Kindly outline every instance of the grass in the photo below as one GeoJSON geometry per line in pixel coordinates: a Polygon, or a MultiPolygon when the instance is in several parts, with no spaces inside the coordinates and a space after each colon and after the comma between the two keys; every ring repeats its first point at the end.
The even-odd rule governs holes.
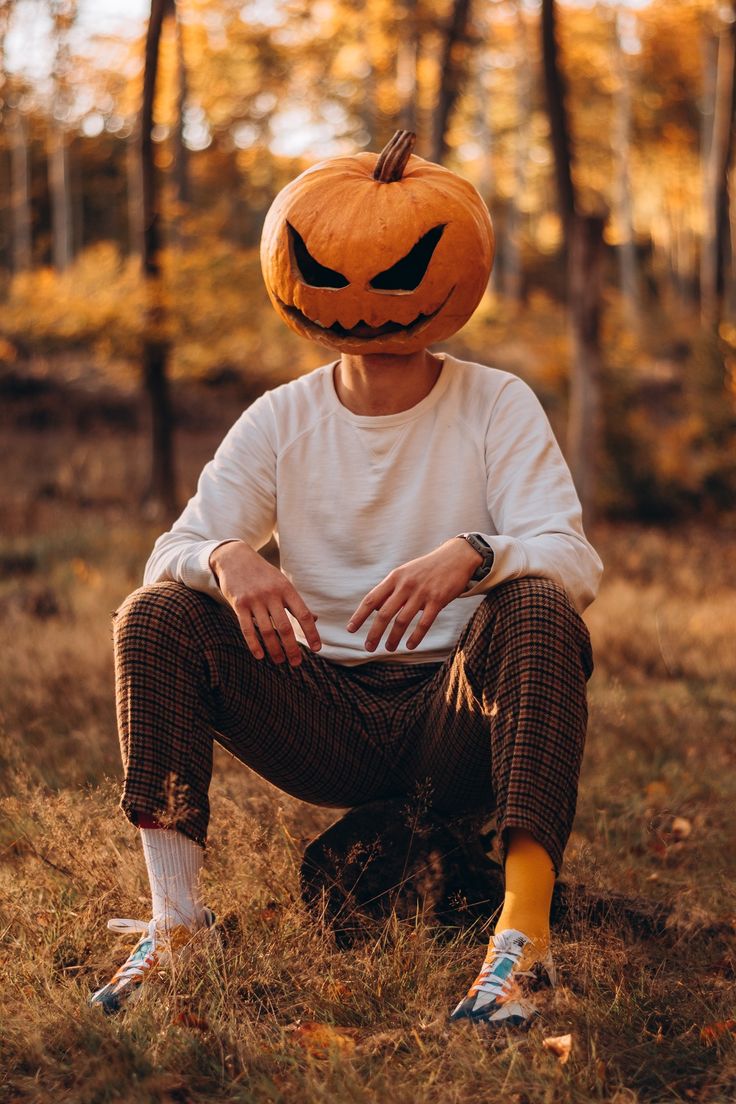
{"type": "MultiPolygon", "coordinates": [[[[341,952],[308,919],[297,895],[301,846],[334,815],[290,799],[220,752],[216,758],[211,843],[205,878],[206,899],[222,920],[222,944],[203,945],[177,979],[148,991],[134,1013],[110,1021],[86,1008],[86,996],[121,960],[126,948],[104,927],[109,916],[147,916],[146,878],[135,834],[117,809],[119,767],[114,714],[110,614],[138,581],[158,525],[136,522],[129,499],[140,461],[136,437],[99,437],[83,448],[50,433],[27,433],[11,454],[1,553],[7,571],[0,587],[0,780],[0,1068],[2,1101],[269,1102],[430,1104],[460,1102],[731,1102],[736,1096],[736,1035],[723,1025],[733,1018],[736,936],[702,934],[710,922],[736,919],[733,811],[736,801],[736,699],[733,692],[736,534],[691,527],[676,533],[623,525],[594,534],[608,568],[603,591],[588,615],[598,663],[590,688],[591,718],[576,826],[567,851],[565,876],[603,892],[624,892],[673,904],[675,924],[664,939],[638,940],[629,930],[578,925],[556,946],[562,984],[548,999],[543,1020],[525,1036],[495,1039],[469,1025],[449,1028],[446,1016],[479,966],[482,933],[442,933],[422,922],[390,922],[366,944],[341,952]],[[542,1044],[543,1037],[568,1033],[573,1037],[572,1055],[564,1066],[542,1044]],[[83,496],[65,472],[70,468],[83,483],[83,496]]],[[[217,438],[190,435],[184,481],[189,487],[217,438]]]]}

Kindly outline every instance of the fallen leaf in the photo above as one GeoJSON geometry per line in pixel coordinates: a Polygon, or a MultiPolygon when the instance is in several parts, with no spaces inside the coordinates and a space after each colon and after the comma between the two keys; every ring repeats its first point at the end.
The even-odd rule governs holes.
{"type": "Polygon", "coordinates": [[[570,1056],[572,1048],[572,1034],[544,1038],[542,1044],[545,1049],[549,1051],[557,1057],[560,1065],[565,1065],[570,1056]]]}
{"type": "Polygon", "coordinates": [[[672,834],[676,840],[684,840],[688,838],[692,831],[692,822],[687,818],[680,816],[675,816],[672,822],[671,829],[672,834]]]}
{"type": "Polygon", "coordinates": [[[258,918],[262,921],[269,924],[277,921],[282,911],[282,908],[277,901],[269,901],[257,914],[258,918]]]}
{"type": "Polygon", "coordinates": [[[669,794],[669,787],[667,783],[661,780],[656,780],[649,783],[645,788],[645,792],[647,799],[656,805],[660,805],[665,801],[669,794]]]}
{"type": "Polygon", "coordinates": [[[297,1042],[304,1048],[307,1053],[316,1058],[327,1058],[331,1050],[336,1050],[346,1056],[353,1053],[356,1048],[356,1041],[357,1029],[341,1027],[310,1021],[303,1021],[296,1024],[288,1025],[286,1030],[294,1035],[297,1042]]]}
{"type": "Polygon", "coordinates": [[[666,860],[668,853],[668,845],[661,835],[657,834],[650,837],[647,844],[649,852],[655,857],[661,860],[666,860]]]}
{"type": "Polygon", "coordinates": [[[713,1045],[718,1041],[730,1035],[736,1036],[736,1019],[729,1019],[704,1026],[701,1030],[700,1035],[701,1042],[707,1045],[713,1045]]]}
{"type": "Polygon", "coordinates": [[[182,1011],[175,1016],[172,1022],[175,1025],[181,1026],[203,1031],[209,1030],[209,1025],[206,1020],[188,1011],[182,1011]]]}

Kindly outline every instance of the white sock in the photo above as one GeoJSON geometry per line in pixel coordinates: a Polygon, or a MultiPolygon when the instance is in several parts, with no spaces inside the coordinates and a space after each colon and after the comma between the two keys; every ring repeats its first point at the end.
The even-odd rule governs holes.
{"type": "Polygon", "coordinates": [[[204,849],[177,830],[157,829],[139,829],[150,883],[153,904],[152,915],[167,931],[181,924],[193,931],[204,925],[204,911],[199,894],[199,875],[203,861],[204,849]]]}

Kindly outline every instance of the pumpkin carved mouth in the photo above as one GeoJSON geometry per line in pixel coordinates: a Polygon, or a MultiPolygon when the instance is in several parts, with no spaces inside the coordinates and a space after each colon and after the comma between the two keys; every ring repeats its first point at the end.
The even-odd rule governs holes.
{"type": "Polygon", "coordinates": [[[374,327],[361,320],[355,326],[348,328],[344,327],[337,321],[327,327],[310,318],[293,305],[288,305],[279,299],[279,305],[290,318],[304,326],[319,332],[333,335],[340,338],[355,338],[369,341],[390,334],[398,333],[411,334],[417,333],[434,318],[444,307],[454,290],[454,285],[445,298],[435,310],[429,313],[421,313],[406,326],[393,321],[388,321],[380,326],[374,327]]]}

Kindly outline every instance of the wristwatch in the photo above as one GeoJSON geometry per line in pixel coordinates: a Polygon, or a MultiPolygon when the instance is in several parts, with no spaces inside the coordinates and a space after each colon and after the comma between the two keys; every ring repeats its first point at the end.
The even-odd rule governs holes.
{"type": "Polygon", "coordinates": [[[470,578],[468,585],[474,585],[485,579],[492,569],[494,562],[494,553],[492,549],[481,535],[476,533],[463,533],[458,535],[466,540],[483,558],[481,562],[470,578]]]}

